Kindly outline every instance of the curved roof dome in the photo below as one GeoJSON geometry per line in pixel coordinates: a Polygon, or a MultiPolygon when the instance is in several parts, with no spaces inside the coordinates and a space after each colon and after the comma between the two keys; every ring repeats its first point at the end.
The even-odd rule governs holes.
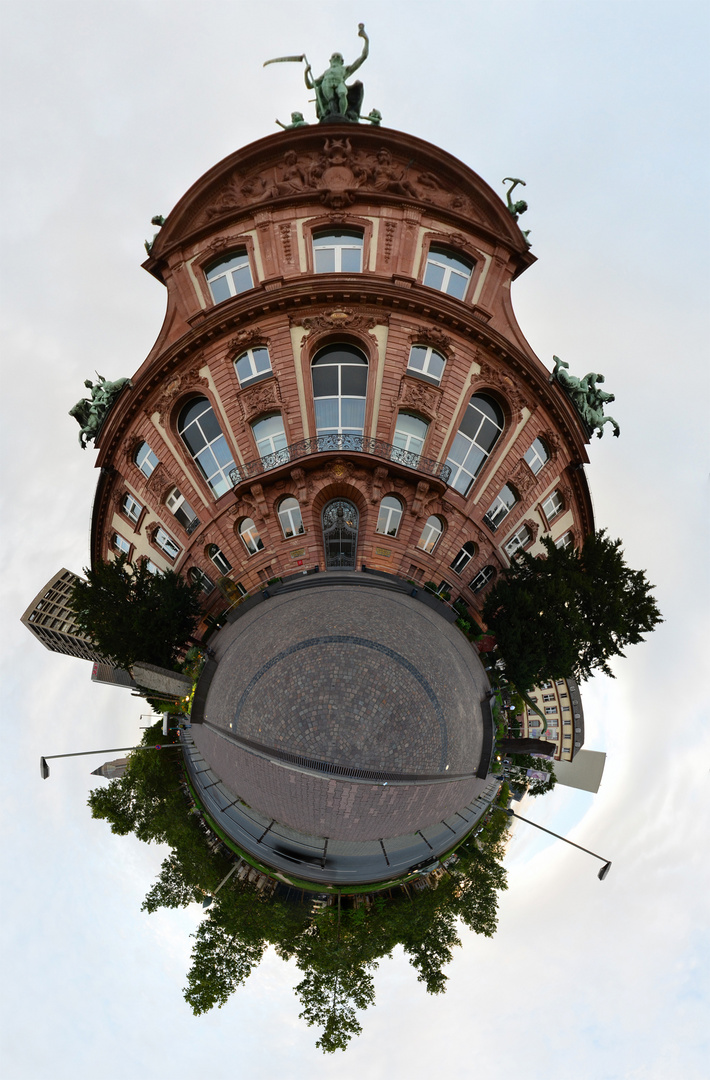
{"type": "Polygon", "coordinates": [[[312,834],[356,839],[396,835],[418,829],[467,802],[458,784],[469,785],[479,766],[484,736],[480,705],[488,684],[481,663],[461,633],[428,607],[405,594],[362,584],[321,584],[317,587],[282,593],[251,610],[221,634],[216,645],[219,662],[206,695],[202,725],[193,728],[200,750],[218,776],[250,805],[288,825],[312,834]],[[384,778],[393,783],[382,800],[384,778]],[[442,778],[463,778],[443,785],[442,778]]]}

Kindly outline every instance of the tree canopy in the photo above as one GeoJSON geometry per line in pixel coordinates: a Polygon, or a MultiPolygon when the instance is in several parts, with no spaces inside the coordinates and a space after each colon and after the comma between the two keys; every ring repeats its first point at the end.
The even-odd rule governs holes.
{"type": "Polygon", "coordinates": [[[559,548],[547,537],[542,541],[546,549],[546,557],[536,557],[525,551],[518,552],[486,599],[483,616],[496,641],[506,667],[506,674],[520,690],[528,690],[544,681],[572,676],[583,681],[597,668],[612,676],[608,661],[612,656],[624,654],[624,647],[638,642],[662,620],[644,572],[632,570],[625,563],[620,540],[610,540],[602,529],[588,537],[580,551],[572,547],[559,548]]]}
{"type": "Polygon", "coordinates": [[[71,602],[80,628],[91,639],[102,654],[121,668],[130,669],[134,663],[141,661],[171,668],[176,662],[179,651],[194,634],[201,613],[199,584],[190,583],[171,570],[155,574],[149,571],[145,562],[131,563],[125,554],[115,559],[98,563],[94,569],[85,569],[86,580],[79,579],[75,584],[71,602]]]}

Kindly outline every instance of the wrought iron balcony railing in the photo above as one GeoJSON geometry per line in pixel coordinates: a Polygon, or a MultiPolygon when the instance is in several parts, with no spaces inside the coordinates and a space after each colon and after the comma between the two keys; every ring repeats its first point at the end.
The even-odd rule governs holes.
{"type": "Polygon", "coordinates": [[[451,472],[450,467],[444,463],[426,458],[378,439],[352,434],[327,434],[306,439],[232,469],[229,474],[233,488],[247,479],[254,478],[280,466],[295,462],[304,457],[314,454],[331,451],[338,451],[364,453],[402,465],[447,483],[451,472]]]}

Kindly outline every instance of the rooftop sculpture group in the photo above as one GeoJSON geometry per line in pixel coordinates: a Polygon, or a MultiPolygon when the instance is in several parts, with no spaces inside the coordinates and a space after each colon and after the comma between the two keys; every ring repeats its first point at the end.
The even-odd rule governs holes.
{"type": "Polygon", "coordinates": [[[83,398],[69,411],[69,415],[74,417],[80,425],[79,442],[83,450],[90,440],[95,440],[107,415],[118,396],[126,385],[133,386],[130,378],[123,378],[113,382],[109,382],[102,376],[98,374],[98,381],[95,385],[91,380],[85,380],[84,385],[91,390],[91,398],[83,398]]]}
{"type": "MultiPolygon", "coordinates": [[[[369,40],[363,22],[358,25],[358,36],[364,39],[362,54],[352,63],[346,64],[341,53],[337,52],[332,54],[328,68],[322,75],[315,77],[305,54],[274,58],[265,62],[264,66],[274,63],[287,62],[305,62],[304,78],[307,89],[315,91],[316,114],[319,122],[358,122],[361,118],[361,111],[364,94],[363,84],[358,80],[349,87],[345,82],[363,63],[369,55],[369,40]]],[[[290,124],[286,125],[277,120],[277,124],[286,130],[306,125],[302,112],[292,112],[290,124]]],[[[378,110],[374,109],[364,118],[377,127],[383,118],[378,110]]]]}
{"type": "Polygon", "coordinates": [[[562,386],[572,401],[580,417],[592,434],[596,429],[599,439],[602,435],[605,423],[612,423],[614,437],[620,435],[620,427],[613,417],[604,414],[605,404],[615,400],[615,396],[600,389],[597,383],[604,383],[604,375],[591,372],[581,379],[568,374],[569,365],[556,356],[552,356],[555,365],[549,381],[556,381],[562,386]]]}

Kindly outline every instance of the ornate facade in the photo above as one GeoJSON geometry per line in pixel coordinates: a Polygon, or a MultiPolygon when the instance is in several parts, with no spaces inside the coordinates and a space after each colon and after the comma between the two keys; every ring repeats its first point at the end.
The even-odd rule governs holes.
{"type": "Polygon", "coordinates": [[[379,128],[331,124],[288,131],[255,142],[216,165],[189,190],[165,221],[143,266],[167,286],[167,314],[155,345],[108,416],[97,440],[99,477],[92,532],[93,560],[121,551],[148,559],[157,570],[171,566],[203,582],[207,612],[225,607],[225,597],[253,593],[267,580],[310,569],[377,568],[417,582],[431,582],[476,612],[492,581],[519,545],[536,552],[545,534],[560,543],[579,543],[594,526],[584,469],[588,436],[570,401],[526,342],[513,313],[510,284],[535,261],[513,216],[487,184],[459,161],[420,139],[379,128]]]}

